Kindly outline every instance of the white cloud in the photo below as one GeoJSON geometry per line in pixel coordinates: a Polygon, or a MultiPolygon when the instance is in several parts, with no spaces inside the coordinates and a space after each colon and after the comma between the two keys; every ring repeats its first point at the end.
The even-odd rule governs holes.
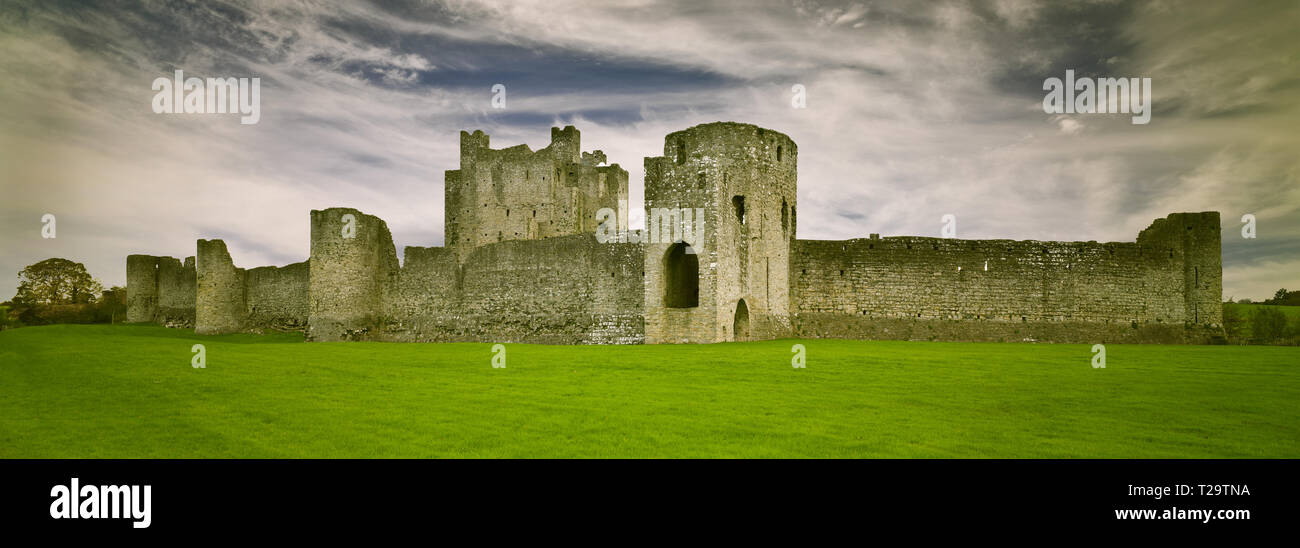
{"type": "MultiPolygon", "coordinates": [[[[148,82],[161,71],[140,44],[122,43],[119,63],[104,64],[49,33],[0,33],[0,122],[0,166],[8,208],[20,220],[58,205],[62,238],[53,251],[19,220],[0,239],[9,271],[57,252],[82,258],[107,283],[121,283],[126,253],[191,255],[196,237],[226,237],[238,265],[282,264],[307,257],[308,209],[345,205],[385,218],[399,245],[434,245],[442,240],[442,170],[457,168],[459,130],[488,125],[495,148],[526,142],[535,149],[547,145],[548,127],[498,122],[482,97],[416,86],[418,72],[490,70],[472,49],[502,44],[587,57],[612,65],[631,60],[720,75],[735,83],[710,89],[691,88],[617,93],[599,88],[563,93],[511,94],[509,113],[578,125],[585,149],[600,149],[629,172],[636,223],[642,192],[642,157],[660,155],[665,134],[700,123],[722,120],[746,121],[787,133],[799,144],[799,237],[810,239],[936,233],[942,213],[957,213],[961,237],[1131,241],[1152,219],[1182,210],[1252,211],[1279,241],[1300,241],[1297,176],[1297,101],[1284,64],[1297,54],[1267,39],[1233,41],[1233,47],[1217,46],[1226,36],[1204,31],[1218,17],[1231,36],[1285,36],[1285,17],[1234,18],[1222,13],[1178,16],[1141,9],[1134,20],[1114,22],[1137,47],[1104,60],[1108,73],[1152,77],[1157,109],[1150,126],[1132,126],[1125,117],[1094,115],[1053,118],[1002,78],[1011,69],[1048,73],[1069,43],[1031,49],[989,32],[989,15],[962,3],[910,4],[739,4],[710,9],[693,4],[556,2],[450,2],[447,22],[413,21],[361,3],[309,7],[253,3],[246,28],[278,55],[254,56],[200,49],[184,59],[186,72],[198,75],[242,65],[264,78],[262,123],[241,127],[234,118],[161,117],[147,112],[148,82]],[[463,51],[403,51],[395,44],[371,45],[324,22],[339,20],[373,25],[400,34],[435,36],[465,44],[463,51]],[[641,121],[613,123],[555,114],[593,109],[641,112],[641,121]],[[790,84],[807,86],[808,108],[790,109],[790,84]],[[384,85],[343,69],[359,63],[384,85]],[[83,221],[93,236],[72,238],[83,221]]],[[[1293,264],[1273,256],[1225,269],[1227,287],[1273,283],[1296,273],[1276,270],[1293,264]]],[[[1016,32],[1032,33],[1051,11],[1040,3],[1001,1],[991,11],[1016,32]]],[[[79,22],[87,33],[119,25],[111,16],[79,22]]]]}

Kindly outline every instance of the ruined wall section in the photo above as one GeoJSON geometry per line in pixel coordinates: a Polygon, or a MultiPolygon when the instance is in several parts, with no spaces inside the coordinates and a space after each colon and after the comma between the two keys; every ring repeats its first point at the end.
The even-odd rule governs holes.
{"type": "Polygon", "coordinates": [[[210,240],[199,239],[197,243],[197,291],[195,332],[199,334],[219,334],[239,332],[246,328],[245,271],[235,266],[224,241],[218,239],[210,240]]]}
{"type": "Polygon", "coordinates": [[[351,208],[332,208],[311,211],[311,257],[309,261],[308,318],[308,339],[319,341],[358,340],[369,338],[368,332],[379,324],[383,303],[397,284],[399,265],[391,233],[383,220],[351,208]]]}
{"type": "Polygon", "coordinates": [[[1155,221],[1151,226],[1141,232],[1137,240],[1139,244],[1151,248],[1166,248],[1182,267],[1180,272],[1169,273],[1164,281],[1166,287],[1176,288],[1183,297],[1182,314],[1185,322],[1195,326],[1210,328],[1222,326],[1222,288],[1221,233],[1220,217],[1218,212],[1200,212],[1196,213],[1176,213],[1155,221]]]}
{"type": "Polygon", "coordinates": [[[748,124],[721,122],[697,126],[665,137],[664,157],[646,158],[646,199],[648,232],[660,231],[659,241],[646,246],[647,287],[647,342],[713,342],[790,336],[789,250],[795,231],[797,147],[787,135],[748,124]],[[698,306],[690,308],[664,307],[666,258],[672,242],[663,237],[663,226],[656,226],[656,208],[701,208],[705,210],[704,232],[699,242],[690,243],[699,255],[700,291],[698,306]],[[747,325],[737,334],[738,317],[745,317],[747,325]]]}
{"type": "Polygon", "coordinates": [[[245,274],[245,285],[246,325],[252,330],[306,331],[309,312],[310,260],[280,267],[267,266],[247,270],[245,274]]]}
{"type": "Polygon", "coordinates": [[[595,159],[605,159],[599,150],[584,157],[580,151],[580,132],[571,126],[552,129],[551,145],[534,152],[526,144],[498,150],[491,149],[489,136],[481,131],[461,132],[461,168],[445,173],[445,243],[463,260],[476,247],[504,241],[529,240],[594,232],[596,212],[603,207],[618,208],[619,200],[627,201],[627,172],[616,165],[600,166],[595,159]]]}
{"type": "MultiPolygon", "coordinates": [[[[1200,219],[1203,214],[1176,214],[1158,221],[1135,242],[1057,242],[896,237],[834,241],[796,240],[793,251],[795,327],[800,336],[878,339],[907,339],[1086,342],[1201,342],[1219,327],[1216,323],[1197,323],[1187,312],[1185,250],[1181,233],[1168,232],[1165,226],[1182,228],[1187,215],[1200,219]]],[[[1204,267],[1200,292],[1217,301],[1213,284],[1221,278],[1221,270],[1204,267]]],[[[1188,239],[1194,254],[1203,254],[1201,243],[1188,239]]]]}
{"type": "Polygon", "coordinates": [[[127,322],[153,322],[169,327],[193,327],[195,322],[196,282],[195,257],[187,257],[183,263],[174,257],[141,255],[128,255],[127,260],[127,322]]]}
{"type": "Polygon", "coordinates": [[[236,267],[223,240],[198,240],[197,292],[195,332],[201,334],[219,334],[243,332],[261,333],[270,330],[305,330],[307,325],[309,262],[296,263],[282,267],[261,267],[248,270],[236,267]]]}
{"type": "Polygon", "coordinates": [[[473,251],[462,265],[450,250],[439,248],[409,248],[394,291],[385,302],[382,326],[369,336],[372,340],[515,342],[550,344],[626,344],[643,342],[643,248],[638,244],[597,243],[593,234],[583,234],[532,241],[509,241],[487,245],[473,251]]]}

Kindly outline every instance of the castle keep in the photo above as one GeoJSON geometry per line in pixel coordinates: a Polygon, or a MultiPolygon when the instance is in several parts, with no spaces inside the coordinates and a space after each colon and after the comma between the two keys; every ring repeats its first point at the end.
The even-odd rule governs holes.
{"type": "Polygon", "coordinates": [[[184,259],[133,254],[127,258],[128,320],[187,327],[204,334],[280,329],[304,330],[310,340],[529,342],[555,344],[699,343],[792,337],[1001,341],[1118,342],[1203,342],[1221,332],[1221,266],[1219,213],[1176,213],[1156,221],[1132,242],[1056,242],[875,236],[841,241],[797,240],[797,145],[784,134],[746,124],[720,122],[696,126],[666,136],[662,156],[644,159],[647,230],[606,241],[597,238],[602,218],[627,226],[628,173],[599,152],[582,152],[577,128],[552,128],[550,146],[534,151],[525,145],[493,150],[484,132],[460,132],[460,169],[445,172],[445,247],[405,247],[401,262],[385,221],[347,207],[312,211],[310,258],[284,267],[238,268],[221,240],[197,240],[196,256],[184,259]],[[689,210],[704,213],[698,230],[675,230],[688,221],[689,210]]]}

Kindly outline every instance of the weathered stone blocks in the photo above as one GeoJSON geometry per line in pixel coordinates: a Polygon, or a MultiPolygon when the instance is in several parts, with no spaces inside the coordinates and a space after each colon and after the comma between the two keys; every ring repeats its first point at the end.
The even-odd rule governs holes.
{"type": "Polygon", "coordinates": [[[245,306],[245,271],[234,265],[223,240],[197,240],[197,302],[195,332],[201,334],[220,334],[238,332],[246,327],[245,306]]]}
{"type": "Polygon", "coordinates": [[[348,207],[311,211],[311,259],[283,267],[237,268],[222,240],[198,240],[196,261],[133,254],[127,258],[128,320],[195,326],[199,334],[301,328],[311,340],[468,341],[568,344],[716,342],[784,337],[1001,341],[1120,342],[1202,342],[1220,332],[1222,279],[1219,214],[1215,212],[1176,213],[1155,221],[1132,242],[1064,242],[944,239],[906,236],[829,241],[797,240],[797,146],[787,135],[748,124],[723,122],[700,125],[665,136],[663,156],[645,159],[647,235],[662,228],[652,239],[599,244],[595,237],[599,209],[616,209],[620,227],[626,227],[627,173],[599,152],[581,153],[580,133],[574,127],[552,128],[550,146],[535,152],[523,145],[493,151],[484,132],[461,132],[460,169],[446,171],[446,247],[407,247],[401,264],[385,221],[348,207]],[[701,230],[675,239],[660,210],[703,212],[701,230]]]}
{"type": "Polygon", "coordinates": [[[195,320],[195,286],[196,282],[195,257],[187,257],[183,263],[177,258],[143,255],[129,255],[127,259],[127,322],[151,322],[173,327],[193,327],[195,320]]]}
{"type": "Polygon", "coordinates": [[[377,325],[384,295],[396,286],[399,266],[391,234],[385,222],[378,218],[348,207],[311,211],[311,251],[308,299],[308,338],[317,341],[356,340],[366,338],[366,333],[377,325]]]}

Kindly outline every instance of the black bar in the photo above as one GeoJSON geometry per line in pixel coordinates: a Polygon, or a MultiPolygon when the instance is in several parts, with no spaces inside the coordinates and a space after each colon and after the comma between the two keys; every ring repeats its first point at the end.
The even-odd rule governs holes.
{"type": "Polygon", "coordinates": [[[706,517],[740,516],[764,527],[809,527],[936,532],[955,526],[964,530],[1013,531],[1140,532],[1195,536],[1254,533],[1287,528],[1297,517],[1295,460],[916,460],[856,461],[540,461],[186,460],[12,460],[1,463],[7,483],[0,520],[8,531],[109,534],[163,539],[203,531],[239,534],[263,531],[316,535],[345,531],[456,531],[464,535],[527,524],[549,530],[566,523],[579,528],[593,522],[648,526],[695,522],[706,517]],[[51,489],[74,478],[83,486],[150,485],[150,526],[136,529],[132,518],[51,518],[51,489]],[[1248,519],[1116,519],[1116,510],[1249,510],[1248,519]],[[1170,495],[1134,494],[1131,488],[1170,488],[1170,495]],[[1178,485],[1191,486],[1192,494],[1176,495],[1178,485]]]}

